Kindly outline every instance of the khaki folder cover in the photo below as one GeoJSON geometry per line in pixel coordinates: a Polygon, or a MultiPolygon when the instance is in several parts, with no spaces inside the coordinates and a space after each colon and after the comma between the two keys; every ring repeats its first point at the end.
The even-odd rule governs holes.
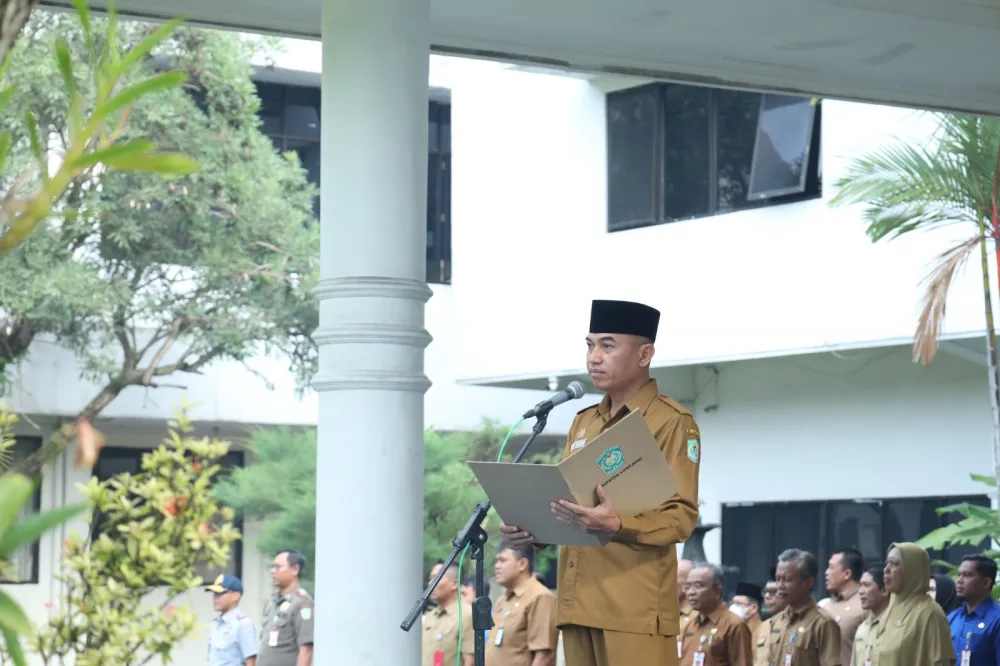
{"type": "Polygon", "coordinates": [[[618,515],[633,515],[655,508],[670,498],[677,491],[677,481],[640,412],[633,412],[557,465],[484,462],[468,462],[500,517],[506,524],[518,526],[533,534],[538,543],[598,547],[610,542],[610,538],[592,535],[557,520],[549,505],[555,500],[566,499],[586,507],[597,506],[596,485],[602,484],[618,515]]]}

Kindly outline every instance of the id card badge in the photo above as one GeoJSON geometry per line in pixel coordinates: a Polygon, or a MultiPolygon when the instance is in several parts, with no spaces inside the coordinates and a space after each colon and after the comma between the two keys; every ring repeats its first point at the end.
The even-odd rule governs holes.
{"type": "Polygon", "coordinates": [[[961,655],[960,666],[971,666],[971,651],[968,647],[962,650],[961,655]]]}
{"type": "Polygon", "coordinates": [[[443,651],[439,649],[434,652],[433,662],[434,666],[443,666],[443,651]]]}
{"type": "Polygon", "coordinates": [[[677,650],[678,658],[682,658],[682,639],[679,635],[677,638],[677,650]]]}
{"type": "Polygon", "coordinates": [[[784,666],[792,666],[792,653],[790,652],[786,652],[784,660],[784,666]]]}
{"type": "Polygon", "coordinates": [[[496,633],[496,636],[494,641],[494,645],[498,647],[501,646],[504,632],[504,627],[499,627],[496,633]]]}
{"type": "Polygon", "coordinates": [[[693,666],[704,666],[705,662],[705,653],[700,649],[694,653],[693,666]]]}
{"type": "Polygon", "coordinates": [[[271,630],[269,633],[268,646],[273,647],[277,647],[278,643],[279,631],[277,630],[271,630]]]}
{"type": "Polygon", "coordinates": [[[871,656],[867,656],[864,662],[864,666],[871,666],[872,662],[871,656]]]}

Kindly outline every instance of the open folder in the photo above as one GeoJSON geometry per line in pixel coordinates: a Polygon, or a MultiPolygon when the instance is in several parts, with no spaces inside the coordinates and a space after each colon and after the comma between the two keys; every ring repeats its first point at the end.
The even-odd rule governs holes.
{"type": "Polygon", "coordinates": [[[557,520],[550,506],[553,501],[565,499],[586,507],[597,506],[596,486],[601,483],[618,515],[634,515],[657,507],[669,499],[677,490],[677,481],[641,413],[634,411],[557,465],[485,462],[468,462],[504,524],[519,526],[532,534],[537,542],[544,544],[600,547],[609,542],[611,537],[588,534],[576,527],[557,520]]]}

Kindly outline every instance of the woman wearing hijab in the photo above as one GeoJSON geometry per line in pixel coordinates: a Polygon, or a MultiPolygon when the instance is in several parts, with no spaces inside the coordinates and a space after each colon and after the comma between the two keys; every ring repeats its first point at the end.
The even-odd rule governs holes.
{"type": "Polygon", "coordinates": [[[933,598],[937,601],[946,616],[953,610],[959,606],[961,602],[958,598],[955,583],[949,576],[942,574],[933,574],[931,579],[933,591],[933,598]]]}
{"type": "Polygon", "coordinates": [[[891,593],[890,603],[878,628],[872,646],[872,666],[955,666],[956,656],[952,646],[949,626],[941,607],[928,595],[929,581],[931,577],[929,556],[924,549],[912,543],[899,543],[891,546],[888,552],[884,574],[885,590],[891,593]]]}

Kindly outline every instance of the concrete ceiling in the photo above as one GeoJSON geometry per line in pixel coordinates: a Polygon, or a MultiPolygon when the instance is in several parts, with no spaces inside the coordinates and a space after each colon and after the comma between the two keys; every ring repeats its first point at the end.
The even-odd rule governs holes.
{"type": "MultiPolygon", "coordinates": [[[[738,87],[806,93],[818,96],[982,113],[1000,113],[1000,85],[995,64],[1000,61],[1000,0],[979,0],[687,0],[433,0],[432,42],[435,53],[465,55],[586,72],[619,74],[738,87]]],[[[321,0],[118,0],[121,12],[144,18],[185,16],[200,24],[288,36],[319,38],[321,0]]],[[[69,6],[69,0],[45,0],[49,6],[69,6]]],[[[94,0],[96,9],[106,0],[94,0]]]]}

